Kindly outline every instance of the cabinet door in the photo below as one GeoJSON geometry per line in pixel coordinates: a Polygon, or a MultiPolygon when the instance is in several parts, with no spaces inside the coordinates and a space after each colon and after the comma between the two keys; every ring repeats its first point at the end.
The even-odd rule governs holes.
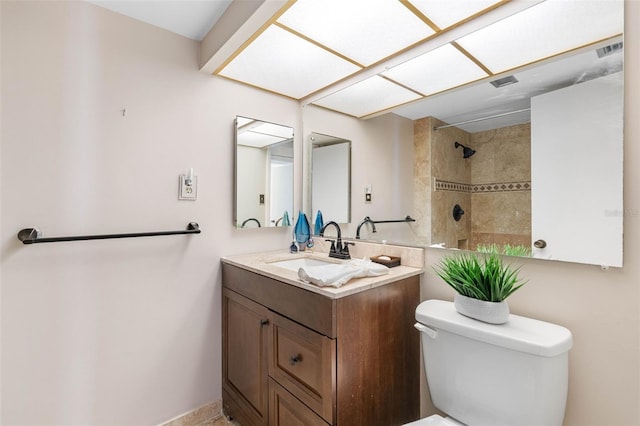
{"type": "Polygon", "coordinates": [[[268,389],[267,344],[269,319],[269,313],[266,308],[234,292],[223,289],[222,321],[223,325],[222,339],[223,353],[223,401],[225,412],[244,426],[255,425],[266,425],[268,421],[268,389]]]}
{"type": "Polygon", "coordinates": [[[272,379],[269,380],[270,418],[269,426],[327,426],[329,425],[310,409],[302,403],[285,389],[272,379]]]}
{"type": "Polygon", "coordinates": [[[336,367],[335,363],[336,345],[335,341],[310,329],[277,314],[272,312],[272,323],[269,329],[270,340],[269,357],[269,375],[296,397],[328,422],[333,424],[335,417],[335,399],[336,367]]]}

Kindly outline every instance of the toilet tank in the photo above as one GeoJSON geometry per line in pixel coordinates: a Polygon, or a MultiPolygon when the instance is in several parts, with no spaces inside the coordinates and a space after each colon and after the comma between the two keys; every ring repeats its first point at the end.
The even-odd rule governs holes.
{"type": "Polygon", "coordinates": [[[420,304],[416,310],[417,327],[420,331],[427,380],[433,404],[449,416],[468,425],[509,425],[562,425],[564,416],[568,385],[568,352],[572,345],[572,335],[566,328],[538,320],[512,315],[507,323],[499,325],[488,324],[458,314],[451,302],[436,300],[428,300],[420,304]]]}

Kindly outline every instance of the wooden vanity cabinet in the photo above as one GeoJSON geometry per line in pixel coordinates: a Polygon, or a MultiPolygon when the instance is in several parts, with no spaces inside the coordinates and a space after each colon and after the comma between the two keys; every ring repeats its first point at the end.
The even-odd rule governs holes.
{"type": "Polygon", "coordinates": [[[419,334],[414,328],[414,313],[419,301],[419,275],[335,299],[228,264],[223,262],[223,334],[223,406],[226,413],[243,426],[260,425],[374,425],[389,426],[407,423],[419,417],[419,391],[420,363],[419,334]]]}
{"type": "Polygon", "coordinates": [[[294,425],[307,426],[327,426],[328,424],[319,416],[272,379],[269,379],[269,424],[275,426],[290,426],[294,425]]]}
{"type": "Polygon", "coordinates": [[[226,412],[231,413],[245,424],[250,425],[268,425],[268,366],[267,359],[269,312],[265,307],[231,291],[223,290],[223,301],[222,305],[223,325],[223,403],[226,412]]]}

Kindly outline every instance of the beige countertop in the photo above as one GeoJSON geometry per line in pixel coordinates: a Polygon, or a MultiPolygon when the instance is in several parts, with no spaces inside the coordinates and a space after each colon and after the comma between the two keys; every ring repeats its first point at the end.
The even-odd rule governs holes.
{"type": "MultiPolygon", "coordinates": [[[[336,299],[413,276],[422,274],[424,271],[422,266],[424,257],[423,248],[401,247],[406,251],[401,265],[389,269],[389,273],[381,276],[356,278],[352,279],[338,288],[332,287],[321,287],[305,282],[298,278],[298,272],[275,265],[274,262],[304,257],[319,259],[339,263],[345,261],[329,258],[327,252],[317,251],[308,251],[296,253],[291,253],[287,250],[283,250],[235,255],[221,258],[222,262],[231,265],[308,290],[325,296],[329,298],[336,299]],[[405,256],[414,266],[405,265],[405,256]]],[[[386,251],[391,251],[393,255],[403,255],[403,250],[389,248],[393,246],[384,246],[384,250],[373,248],[375,254],[387,254],[386,251]]],[[[352,255],[353,259],[366,257],[352,255]]]]}

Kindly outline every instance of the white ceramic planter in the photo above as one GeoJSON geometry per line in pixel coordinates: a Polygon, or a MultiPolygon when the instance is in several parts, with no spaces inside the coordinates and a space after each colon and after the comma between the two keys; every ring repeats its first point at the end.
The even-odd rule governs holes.
{"type": "Polygon", "coordinates": [[[461,314],[474,319],[493,324],[502,324],[508,321],[510,313],[508,305],[506,301],[498,302],[490,302],[472,298],[457,294],[454,296],[454,305],[457,311],[461,314]]]}

